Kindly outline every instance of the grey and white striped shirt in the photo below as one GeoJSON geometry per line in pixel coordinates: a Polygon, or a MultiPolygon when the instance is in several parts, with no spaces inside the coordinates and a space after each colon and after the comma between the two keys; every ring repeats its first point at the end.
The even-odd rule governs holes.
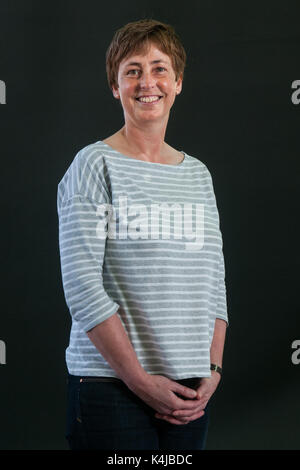
{"type": "Polygon", "coordinates": [[[228,322],[222,237],[211,175],[203,162],[183,152],[184,160],[176,165],[148,162],[121,154],[102,141],[85,146],[78,152],[58,185],[57,202],[59,225],[59,241],[62,277],[65,298],[72,320],[69,346],[66,350],[66,361],[69,374],[118,377],[85,333],[117,312],[127,333],[142,366],[149,374],[159,374],[175,380],[186,378],[210,376],[210,349],[216,317],[228,322]]]}

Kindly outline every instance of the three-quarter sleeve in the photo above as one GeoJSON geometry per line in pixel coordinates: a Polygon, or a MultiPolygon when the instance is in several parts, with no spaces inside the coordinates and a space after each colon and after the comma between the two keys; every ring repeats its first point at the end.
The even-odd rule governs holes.
{"type": "Polygon", "coordinates": [[[227,309],[226,287],[225,280],[225,273],[224,256],[221,252],[218,271],[218,286],[217,301],[216,318],[218,318],[222,319],[227,322],[227,326],[229,326],[228,314],[227,309]]]}
{"type": "Polygon", "coordinates": [[[59,247],[63,287],[66,302],[73,320],[77,322],[80,327],[85,333],[118,311],[119,306],[107,293],[103,284],[103,267],[107,235],[106,227],[107,215],[105,211],[111,202],[106,166],[103,157],[92,145],[78,152],[63,178],[58,185],[57,198],[57,205],[59,233],[59,247]]]}
{"type": "Polygon", "coordinates": [[[118,311],[119,306],[105,291],[102,278],[102,271],[106,240],[102,219],[99,215],[100,204],[80,194],[75,194],[59,206],[59,243],[62,277],[65,299],[72,316],[79,323],[82,330],[86,332],[118,311]]]}
{"type": "Polygon", "coordinates": [[[205,165],[206,175],[209,183],[211,200],[214,202],[215,211],[218,227],[218,231],[220,242],[221,242],[219,260],[217,274],[217,296],[216,309],[213,313],[214,318],[219,318],[223,320],[229,325],[227,306],[226,286],[225,279],[225,266],[223,248],[223,238],[220,226],[220,221],[216,198],[214,190],[213,181],[210,172],[205,165]]]}

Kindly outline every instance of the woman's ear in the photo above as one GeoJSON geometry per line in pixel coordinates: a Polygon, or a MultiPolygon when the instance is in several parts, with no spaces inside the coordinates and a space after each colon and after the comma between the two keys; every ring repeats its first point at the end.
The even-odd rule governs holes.
{"type": "Polygon", "coordinates": [[[177,81],[176,84],[176,95],[180,94],[180,93],[182,89],[182,77],[180,76],[177,81]]]}
{"type": "Polygon", "coordinates": [[[117,88],[113,87],[112,88],[113,94],[115,98],[119,99],[120,95],[119,97],[119,92],[117,88]]]}

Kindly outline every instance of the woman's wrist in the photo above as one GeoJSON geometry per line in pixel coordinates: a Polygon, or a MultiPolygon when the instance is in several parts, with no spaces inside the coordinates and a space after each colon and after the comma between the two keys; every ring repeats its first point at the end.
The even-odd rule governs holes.
{"type": "Polygon", "coordinates": [[[222,374],[222,369],[221,362],[217,363],[219,362],[212,362],[210,365],[210,370],[213,371],[214,371],[220,374],[221,376],[222,374]]]}
{"type": "Polygon", "coordinates": [[[148,383],[149,383],[150,376],[144,369],[140,369],[137,373],[130,376],[122,379],[130,390],[134,392],[140,390],[144,389],[147,384],[148,383]]]}

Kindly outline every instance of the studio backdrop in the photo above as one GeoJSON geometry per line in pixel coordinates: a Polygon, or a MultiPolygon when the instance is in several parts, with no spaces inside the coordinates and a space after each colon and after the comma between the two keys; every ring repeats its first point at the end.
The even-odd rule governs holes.
{"type": "Polygon", "coordinates": [[[300,389],[299,244],[300,68],[299,1],[245,1],[131,2],[67,1],[2,0],[0,8],[0,143],[2,177],[2,281],[0,332],[0,449],[68,449],[65,439],[66,377],[65,350],[68,345],[71,320],[63,293],[58,246],[57,186],[77,152],[86,145],[106,138],[124,125],[122,110],[108,86],[105,68],[105,53],[115,31],[128,22],[144,18],[153,18],[172,25],[180,37],[187,53],[187,62],[182,91],[171,110],[166,139],[169,145],[201,160],[211,172],[219,211],[225,262],[229,325],[224,350],[222,379],[214,397],[207,446],[208,450],[235,449],[299,449],[300,389]]]}

